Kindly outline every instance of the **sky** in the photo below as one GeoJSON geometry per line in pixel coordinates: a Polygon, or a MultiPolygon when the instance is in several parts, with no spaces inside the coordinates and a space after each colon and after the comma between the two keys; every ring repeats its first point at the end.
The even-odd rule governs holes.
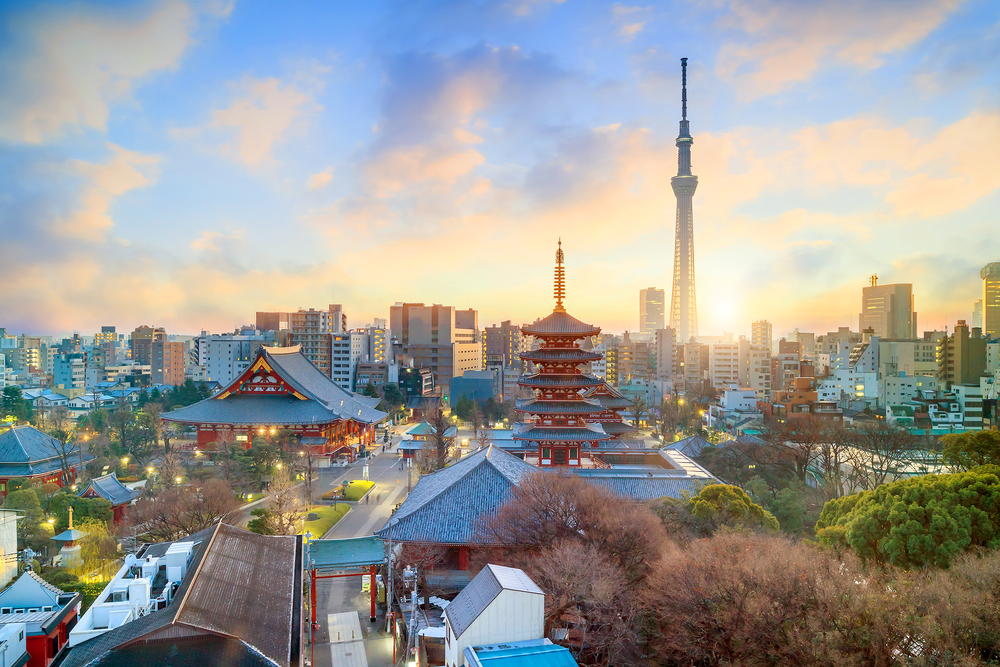
{"type": "Polygon", "coordinates": [[[0,2],[0,325],[10,332],[91,334],[104,326],[164,325],[170,333],[224,332],[254,321],[254,312],[344,304],[352,328],[385,316],[397,300],[478,308],[481,326],[532,321],[551,312],[553,255],[561,237],[567,261],[567,310],[611,333],[638,328],[638,290],[671,287],[675,209],[669,178],[676,174],[681,57],[687,57],[693,169],[700,181],[694,201],[697,298],[701,334],[748,333],[753,319],[768,319],[779,336],[794,328],[821,333],[857,323],[862,289],[876,273],[880,283],[913,283],[919,330],[941,329],[970,318],[983,264],[1000,260],[1000,8],[995,0],[685,0],[632,4],[563,0],[347,2],[305,1],[0,2]]]}

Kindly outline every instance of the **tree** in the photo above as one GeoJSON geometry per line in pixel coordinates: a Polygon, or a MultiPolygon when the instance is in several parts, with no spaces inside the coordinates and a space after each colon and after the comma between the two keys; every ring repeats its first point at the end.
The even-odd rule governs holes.
{"type": "Polygon", "coordinates": [[[71,463],[70,458],[76,451],[74,447],[70,444],[71,433],[67,431],[53,428],[47,434],[53,439],[48,441],[50,449],[59,460],[62,475],[63,485],[68,487],[71,483],[72,479],[71,463]]]}
{"type": "Polygon", "coordinates": [[[136,418],[135,414],[128,408],[122,407],[111,414],[109,418],[109,427],[112,435],[112,439],[117,442],[119,448],[123,451],[127,451],[130,444],[132,433],[131,425],[135,422],[136,418]]]}
{"type": "Polygon", "coordinates": [[[954,557],[965,550],[978,547],[1000,549],[1000,466],[983,466],[964,473],[922,476],[882,485],[873,490],[829,501],[824,507],[816,526],[821,543],[850,546],[863,560],[905,568],[930,566],[947,567],[954,557]]]}
{"type": "Polygon", "coordinates": [[[48,419],[50,428],[61,430],[65,430],[71,417],[69,409],[65,406],[54,406],[49,410],[48,419]]]}
{"type": "Polygon", "coordinates": [[[452,406],[452,414],[456,416],[464,422],[468,423],[471,421],[473,412],[476,408],[475,403],[464,394],[456,400],[452,406]]]}
{"type": "Polygon", "coordinates": [[[8,509],[24,511],[24,518],[17,522],[17,535],[22,547],[30,543],[35,543],[41,534],[46,539],[50,536],[43,533],[40,523],[43,515],[35,488],[25,488],[20,490],[9,491],[4,501],[4,507],[8,509]]]}
{"type": "Polygon", "coordinates": [[[2,417],[13,417],[18,423],[22,423],[30,419],[33,411],[29,402],[24,398],[20,387],[14,386],[6,386],[2,392],[2,403],[0,403],[0,408],[2,408],[2,417]]]}
{"type": "Polygon", "coordinates": [[[432,470],[443,469],[447,464],[454,441],[454,436],[449,436],[448,433],[451,426],[442,409],[438,407],[429,413],[427,421],[434,429],[434,433],[431,438],[431,458],[432,470]]]}
{"type": "Polygon", "coordinates": [[[847,452],[846,458],[850,468],[847,481],[856,489],[872,490],[881,485],[901,479],[905,474],[905,467],[916,448],[916,439],[906,430],[881,421],[877,421],[865,425],[850,432],[849,437],[850,448],[847,452]]]}
{"type": "Polygon", "coordinates": [[[384,411],[392,415],[401,409],[405,402],[401,391],[397,383],[388,383],[383,386],[383,398],[379,405],[379,409],[384,411]]]}
{"type": "Polygon", "coordinates": [[[127,521],[141,534],[154,541],[165,541],[178,539],[209,527],[234,515],[241,506],[230,487],[222,479],[209,479],[200,485],[181,488],[167,488],[154,497],[142,498],[128,510],[127,521]]]}
{"type": "Polygon", "coordinates": [[[363,391],[363,395],[373,398],[381,398],[377,388],[370,381],[365,387],[363,391]]]}
{"type": "Polygon", "coordinates": [[[810,416],[803,419],[790,419],[786,422],[773,421],[766,424],[763,438],[770,448],[780,450],[787,456],[794,469],[795,474],[804,485],[807,474],[819,455],[823,443],[828,441],[828,423],[810,416]]]}
{"type": "Polygon", "coordinates": [[[267,514],[262,516],[267,532],[263,534],[280,535],[293,535],[297,533],[297,526],[299,511],[301,504],[298,492],[294,486],[287,469],[283,467],[276,471],[268,487],[267,514]]]}
{"type": "Polygon", "coordinates": [[[943,450],[942,455],[944,462],[958,470],[965,471],[977,466],[988,465],[1000,465],[1000,431],[980,431],[957,434],[947,434],[942,437],[943,450]]]}
{"type": "Polygon", "coordinates": [[[48,509],[49,514],[55,517],[55,530],[57,534],[69,528],[69,518],[68,508],[73,507],[75,525],[85,519],[89,519],[106,523],[112,520],[113,514],[110,502],[102,498],[83,498],[64,493],[60,493],[50,499],[48,509]]]}
{"type": "Polygon", "coordinates": [[[536,472],[526,478],[512,492],[510,500],[502,506],[494,517],[483,517],[477,530],[486,544],[516,546],[534,551],[565,541],[577,541],[600,551],[604,558],[620,568],[629,585],[635,585],[647,575],[667,541],[667,535],[660,521],[646,506],[626,502],[588,483],[575,475],[536,472]]]}
{"type": "Polygon", "coordinates": [[[644,397],[638,397],[634,402],[632,407],[633,415],[633,426],[638,428],[643,415],[648,411],[649,406],[644,397]]]}
{"type": "Polygon", "coordinates": [[[731,485],[716,484],[706,486],[690,499],[689,505],[692,516],[707,522],[715,528],[724,526],[737,529],[760,528],[777,531],[779,527],[778,521],[766,510],[752,501],[743,489],[731,485]]]}

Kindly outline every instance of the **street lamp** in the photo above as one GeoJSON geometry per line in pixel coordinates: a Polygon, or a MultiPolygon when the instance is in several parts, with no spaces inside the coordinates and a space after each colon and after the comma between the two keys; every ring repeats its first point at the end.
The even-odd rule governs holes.
{"type": "Polygon", "coordinates": [[[127,466],[129,459],[128,457],[123,457],[122,460],[122,464],[127,466]]]}
{"type": "Polygon", "coordinates": [[[179,477],[175,477],[175,482],[178,484],[180,484],[182,480],[182,478],[178,476],[179,477]]]}

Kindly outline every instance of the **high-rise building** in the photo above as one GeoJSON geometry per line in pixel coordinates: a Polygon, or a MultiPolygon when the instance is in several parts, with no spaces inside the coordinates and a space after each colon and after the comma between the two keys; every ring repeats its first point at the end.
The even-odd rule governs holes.
{"type": "Polygon", "coordinates": [[[739,362],[740,352],[740,345],[738,341],[728,343],[713,343],[709,345],[709,379],[713,387],[718,390],[724,390],[735,384],[740,385],[740,366],[739,362]]]}
{"type": "Polygon", "coordinates": [[[773,331],[772,324],[766,320],[759,320],[752,323],[751,340],[751,347],[758,349],[766,349],[769,353],[772,349],[772,341],[773,331]]]}
{"type": "Polygon", "coordinates": [[[291,327],[291,313],[283,312],[256,312],[256,330],[263,331],[274,331],[289,330],[291,327]]]}
{"type": "Polygon", "coordinates": [[[181,342],[170,342],[163,340],[154,340],[151,345],[151,376],[153,384],[163,384],[173,386],[183,385],[185,378],[185,363],[186,357],[185,344],[181,342]]]}
{"type": "Polygon", "coordinates": [[[619,383],[628,384],[635,380],[644,381],[652,379],[650,364],[651,349],[648,342],[634,339],[627,331],[624,336],[622,344],[618,346],[617,361],[619,383]]]}
{"type": "Polygon", "coordinates": [[[899,284],[877,285],[877,276],[872,276],[872,285],[863,289],[862,309],[859,318],[859,327],[862,332],[870,327],[879,338],[912,339],[917,338],[917,315],[913,308],[914,303],[911,284],[899,284]]]}
{"type": "Polygon", "coordinates": [[[972,328],[976,328],[983,329],[983,300],[979,299],[974,302],[972,321],[972,328]]]}
{"type": "Polygon", "coordinates": [[[994,262],[986,265],[981,271],[981,277],[983,281],[982,316],[982,332],[991,338],[1000,338],[1000,262],[994,262]]]}
{"type": "Polygon", "coordinates": [[[678,175],[672,178],[671,183],[677,202],[674,263],[670,318],[670,327],[676,331],[678,342],[685,344],[693,337],[698,336],[698,324],[695,279],[693,212],[693,199],[698,183],[697,176],[692,175],[691,150],[693,139],[690,134],[687,117],[686,74],[687,58],[682,58],[682,117],[676,144],[678,151],[678,175]]]}
{"type": "Polygon", "coordinates": [[[151,350],[153,341],[166,341],[166,335],[165,330],[161,327],[152,327],[144,325],[136,328],[132,333],[130,340],[131,357],[136,364],[143,365],[151,365],[151,350]]]}
{"type": "Polygon", "coordinates": [[[98,346],[107,343],[113,343],[117,341],[116,326],[102,326],[101,332],[95,334],[94,339],[94,344],[98,346]]]}
{"type": "Polygon", "coordinates": [[[267,341],[262,333],[211,335],[204,331],[201,336],[194,339],[193,357],[196,364],[204,368],[206,381],[216,381],[225,386],[241,375],[256,357],[259,349],[267,341]]]}
{"type": "Polygon", "coordinates": [[[327,310],[301,309],[291,314],[290,321],[291,343],[300,346],[303,354],[311,362],[327,377],[332,377],[331,354],[334,333],[340,333],[346,331],[346,317],[341,304],[331,304],[327,310]]]}
{"type": "Polygon", "coordinates": [[[655,379],[659,381],[672,380],[678,364],[676,353],[676,339],[674,331],[668,327],[656,330],[654,338],[655,379]]]}
{"type": "Polygon", "coordinates": [[[397,303],[390,308],[390,330],[396,346],[396,358],[400,360],[400,355],[410,356],[414,368],[428,368],[434,372],[436,383],[446,395],[450,387],[451,378],[461,376],[466,370],[482,370],[482,352],[481,333],[478,329],[478,313],[473,309],[457,310],[453,307],[436,304],[428,307],[422,303],[397,303]]]}
{"type": "Polygon", "coordinates": [[[978,328],[971,332],[965,320],[959,320],[951,336],[944,336],[938,340],[936,353],[937,361],[937,379],[949,389],[953,386],[972,383],[979,384],[980,377],[986,372],[986,339],[980,336],[978,328]]]}
{"type": "Polygon", "coordinates": [[[484,363],[499,368],[515,367],[520,370],[522,366],[520,356],[522,349],[523,337],[519,326],[513,325],[510,320],[502,322],[500,326],[495,325],[484,329],[483,339],[484,353],[484,363]]]}
{"type": "Polygon", "coordinates": [[[639,291],[639,313],[640,333],[650,339],[654,336],[656,331],[665,328],[665,290],[650,287],[639,291]]]}

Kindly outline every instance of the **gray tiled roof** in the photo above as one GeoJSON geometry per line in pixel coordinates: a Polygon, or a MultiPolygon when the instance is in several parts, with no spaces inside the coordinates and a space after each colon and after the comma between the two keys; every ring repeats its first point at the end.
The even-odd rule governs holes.
{"type": "Polygon", "coordinates": [[[83,496],[89,489],[93,488],[97,495],[109,501],[114,506],[124,504],[129,502],[141,495],[141,492],[137,490],[131,490],[124,486],[117,478],[116,473],[112,472],[110,474],[90,480],[86,487],[76,495],[83,496]]]}
{"type": "MultiPolygon", "coordinates": [[[[451,466],[422,477],[392,518],[392,540],[397,541],[420,542],[443,544],[476,544],[483,540],[475,533],[481,516],[494,514],[509,498],[513,488],[529,475],[537,471],[535,467],[494,446],[473,452],[451,466]]],[[[385,540],[389,537],[389,524],[374,533],[385,540]]]]}
{"type": "Polygon", "coordinates": [[[713,479],[631,476],[618,476],[612,477],[586,476],[586,481],[613,494],[634,500],[641,501],[665,497],[679,498],[685,492],[693,496],[704,486],[708,484],[719,483],[713,479]]]}
{"type": "Polygon", "coordinates": [[[563,360],[584,362],[595,361],[603,358],[601,354],[577,348],[565,349],[557,349],[542,348],[525,352],[520,354],[521,360],[540,361],[559,361],[563,360]]]}
{"type": "MultiPolygon", "coordinates": [[[[61,447],[56,439],[30,425],[14,427],[0,435],[0,477],[26,477],[51,473],[62,469],[57,453],[61,447]]],[[[78,465],[79,459],[78,449],[74,446],[70,451],[70,459],[72,467],[78,465]]],[[[86,455],[84,461],[92,460],[94,456],[86,455]]]]}
{"type": "Polygon", "coordinates": [[[671,449],[679,451],[689,457],[699,457],[706,446],[713,446],[711,442],[699,435],[693,435],[669,444],[664,447],[666,449],[671,449]]]}
{"type": "Polygon", "coordinates": [[[557,334],[561,333],[595,335],[600,332],[600,328],[580,321],[565,312],[554,312],[528,326],[522,326],[522,332],[528,334],[557,334]]]}
{"type": "MultiPolygon", "coordinates": [[[[342,389],[320,371],[296,348],[279,351],[262,346],[259,353],[278,374],[308,400],[302,400],[292,396],[243,395],[215,396],[163,415],[164,420],[187,423],[269,424],[295,424],[326,423],[343,419],[372,424],[383,421],[388,414],[375,408],[380,399],[363,396],[342,389]]],[[[239,377],[225,389],[236,389],[239,377]]]]}
{"type": "Polygon", "coordinates": [[[521,570],[492,564],[487,564],[446,608],[444,612],[456,637],[460,637],[497,597],[504,590],[514,590],[526,593],[544,595],[543,591],[521,570]]]}
{"type": "Polygon", "coordinates": [[[516,411],[532,414],[596,414],[605,410],[596,400],[585,399],[565,401],[561,401],[532,398],[517,401],[515,407],[516,411]]]}
{"type": "Polygon", "coordinates": [[[563,441],[597,441],[610,439],[608,435],[603,429],[600,423],[587,424],[587,428],[579,427],[558,427],[527,423],[520,423],[515,425],[513,437],[518,440],[541,441],[550,441],[554,440],[563,441]]]}

